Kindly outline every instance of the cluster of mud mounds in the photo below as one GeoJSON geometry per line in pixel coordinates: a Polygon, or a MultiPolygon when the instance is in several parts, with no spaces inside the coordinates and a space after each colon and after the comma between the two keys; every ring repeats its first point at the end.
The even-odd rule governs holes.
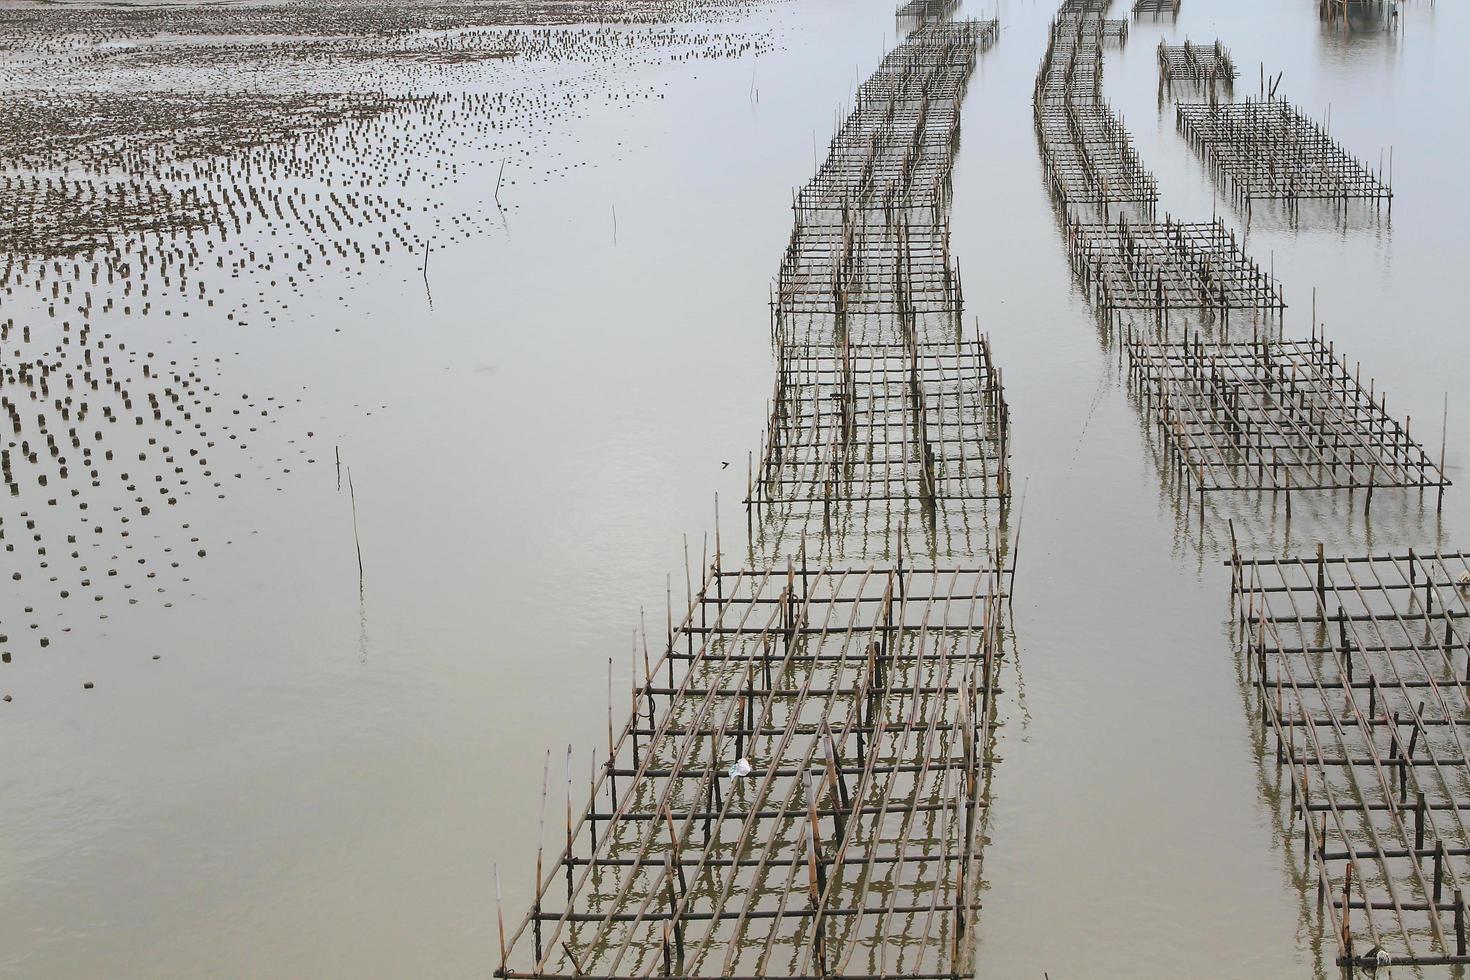
{"type": "Polygon", "coordinates": [[[403,3],[309,0],[303,3],[181,4],[15,3],[0,10],[0,460],[0,660],[6,665],[51,646],[88,614],[106,619],[119,603],[172,605],[197,563],[229,540],[212,504],[264,480],[282,489],[293,470],[333,455],[332,438],[308,422],[306,387],[283,392],[268,379],[235,377],[228,364],[238,328],[309,327],[291,306],[330,273],[334,283],[393,260],[414,268],[433,247],[497,229],[515,207],[515,184],[555,179],[581,163],[549,150],[551,134],[591,111],[662,97],[656,84],[628,69],[674,61],[748,56],[770,49],[770,32],[745,29],[741,0],[543,0],[539,2],[403,3]],[[445,205],[446,187],[474,178],[484,189],[482,205],[468,212],[445,205]]]}

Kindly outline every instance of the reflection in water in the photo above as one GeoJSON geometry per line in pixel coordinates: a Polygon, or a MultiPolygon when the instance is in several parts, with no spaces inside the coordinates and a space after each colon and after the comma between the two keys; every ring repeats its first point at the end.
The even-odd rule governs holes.
{"type": "Polygon", "coordinates": [[[1385,36],[1391,37],[1401,26],[1401,0],[1318,0],[1319,14],[1322,27],[1321,36],[1324,42],[1349,43],[1376,40],[1385,36]]]}

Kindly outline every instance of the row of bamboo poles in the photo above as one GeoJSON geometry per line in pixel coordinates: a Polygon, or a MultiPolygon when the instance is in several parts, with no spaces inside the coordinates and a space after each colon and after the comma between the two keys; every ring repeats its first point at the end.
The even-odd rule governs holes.
{"type": "MultiPolygon", "coordinates": [[[[687,611],[676,624],[671,583],[663,636],[650,638],[646,624],[633,636],[628,720],[616,728],[610,659],[607,748],[590,759],[587,805],[573,809],[573,755],[568,749],[565,840],[544,844],[551,755],[544,770],[535,900],[518,927],[507,932],[501,915],[499,977],[632,977],[951,978],[972,975],[971,921],[978,907],[996,686],[1011,579],[998,548],[938,562],[933,554],[914,555],[901,532],[885,546],[886,566],[836,567],[819,533],[732,571],[725,568],[717,518],[713,551],[701,557],[702,582],[685,569],[687,611]]],[[[992,500],[1010,493],[1004,462],[1005,402],[988,343],[959,335],[962,292],[948,241],[948,201],[960,99],[977,50],[996,38],[995,22],[925,26],[883,60],[815,178],[796,195],[796,229],[773,290],[772,330],[777,369],[774,406],[761,449],[761,478],[749,477],[747,517],[816,501],[828,509],[859,485],[852,472],[863,457],[863,493],[904,501],[942,498],[946,482],[989,487],[992,500]],[[807,453],[816,434],[846,449],[841,466],[836,448],[812,470],[807,453]]]]}
{"type": "Polygon", "coordinates": [[[859,90],[855,109],[835,134],[816,177],[796,194],[793,231],[772,293],[772,336],[778,367],[767,427],[748,477],[747,524],[776,552],[814,535],[827,553],[840,552],[852,538],[858,551],[893,552],[892,531],[921,529],[935,546],[946,500],[960,508],[1007,500],[1008,419],[1000,373],[994,367],[987,338],[964,339],[962,277],[949,245],[949,206],[962,100],[976,52],[994,42],[998,26],[990,21],[926,26],[891,54],[859,90]]]}
{"type": "Polygon", "coordinates": [[[1106,216],[1116,207],[1130,208],[1142,215],[1150,215],[1158,197],[1155,177],[1143,167],[1124,125],[1102,97],[1102,51],[1109,44],[1121,45],[1127,40],[1127,21],[1103,19],[1111,0],[1068,0],[1053,21],[1033,92],[1033,113],[1044,170],[1051,188],[1064,211],[1081,206],[1100,206],[1106,216]]]}

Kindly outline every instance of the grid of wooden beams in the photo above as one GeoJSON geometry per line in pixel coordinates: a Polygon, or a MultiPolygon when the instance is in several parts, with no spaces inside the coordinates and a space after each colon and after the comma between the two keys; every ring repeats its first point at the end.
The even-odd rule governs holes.
{"type": "Polygon", "coordinates": [[[794,226],[772,296],[774,338],[799,343],[898,342],[911,333],[922,342],[954,336],[964,300],[958,266],[949,255],[949,202],[954,155],[957,149],[960,107],[977,52],[993,43],[999,29],[994,21],[925,25],[889,54],[859,90],[856,105],[829,144],[829,152],[815,176],[796,194],[794,226]]]}
{"type": "Polygon", "coordinates": [[[855,108],[829,142],[828,153],[813,179],[798,194],[796,205],[801,211],[872,210],[892,211],[909,207],[947,207],[951,174],[958,137],[959,111],[977,52],[989,47],[997,37],[998,23],[992,20],[928,24],[887,55],[858,91],[855,108]]]}
{"type": "Polygon", "coordinates": [[[1274,737],[1277,774],[1285,783],[1278,798],[1289,831],[1301,834],[1304,862],[1317,882],[1317,911],[1336,942],[1338,965],[1372,966],[1468,964],[1465,888],[1470,887],[1470,659],[1470,556],[1460,553],[1407,554],[1327,558],[1319,547],[1314,557],[1233,562],[1234,596],[1248,677],[1258,699],[1265,738],[1274,737]]]}
{"type": "Polygon", "coordinates": [[[961,0],[909,0],[897,7],[896,16],[900,21],[909,21],[923,24],[946,18],[959,8],[961,0]]]}
{"type": "Polygon", "coordinates": [[[1276,340],[1234,344],[1206,344],[1198,340],[1163,345],[1129,337],[1126,343],[1129,379],[1178,470],[1194,491],[1278,491],[1285,493],[1289,514],[1292,491],[1306,490],[1364,492],[1364,508],[1370,507],[1374,488],[1436,488],[1440,491],[1450,483],[1409,432],[1408,422],[1401,424],[1387,413],[1385,395],[1361,384],[1361,368],[1354,369],[1320,338],[1292,341],[1276,340]]]}
{"type": "Polygon", "coordinates": [[[1073,270],[1093,304],[1105,315],[1116,318],[1122,311],[1146,311],[1161,324],[1175,311],[1196,311],[1228,320],[1232,311],[1244,311],[1253,318],[1278,318],[1286,306],[1277,283],[1242,251],[1234,233],[1221,222],[1177,222],[1167,216],[1160,222],[1131,222],[1120,216],[1117,221],[1100,223],[1072,222],[1067,227],[1067,246],[1073,270]]]}
{"type": "Polygon", "coordinates": [[[1169,45],[1161,41],[1158,48],[1161,85],[1171,89],[1179,82],[1205,89],[1222,88],[1227,91],[1232,90],[1237,71],[1229,52],[1218,39],[1212,45],[1204,47],[1197,46],[1187,40],[1181,45],[1169,45]]]}
{"type": "Polygon", "coordinates": [[[1122,43],[1127,37],[1127,20],[1105,20],[1102,16],[1112,0],[1070,0],[1064,4],[1052,26],[1047,49],[1037,76],[1033,101],[1034,116],[1046,177],[1055,195],[1065,206],[1086,205],[1130,205],[1150,215],[1158,196],[1155,178],[1144,168],[1121,120],[1101,98],[1102,50],[1106,42],[1122,43]]]}
{"type": "Polygon", "coordinates": [[[779,373],[758,460],[752,459],[746,505],[752,532],[759,525],[761,546],[779,555],[805,547],[824,557],[890,556],[906,547],[936,554],[967,554],[993,548],[992,523],[1009,496],[1005,467],[1008,421],[1001,382],[986,339],[962,338],[963,291],[957,262],[949,250],[949,192],[962,100],[975,55],[998,36],[994,21],[923,26],[891,53],[859,91],[858,104],[835,136],[816,176],[796,197],[794,229],[773,290],[773,333],[779,373]]]}
{"type": "Polygon", "coordinates": [[[783,347],[773,403],[776,407],[763,439],[762,466],[749,492],[757,517],[769,514],[787,536],[802,540],[843,539],[853,551],[887,553],[891,541],[906,528],[930,528],[931,534],[984,521],[987,508],[1007,500],[1008,416],[1000,373],[994,365],[987,338],[948,345],[893,344],[783,347]]]}
{"type": "Polygon", "coordinates": [[[1169,13],[1177,16],[1181,5],[1180,0],[1135,0],[1132,10],[1136,15],[1147,13],[1154,14],[1169,13]]]}
{"type": "Polygon", "coordinates": [[[958,274],[950,259],[948,222],[935,223],[921,219],[911,223],[906,211],[875,222],[872,212],[824,212],[812,218],[799,212],[777,279],[776,301],[783,314],[820,313],[847,316],[874,314],[934,313],[954,310],[962,304],[958,274]]]}
{"type": "Polygon", "coordinates": [[[1323,128],[1286,101],[1272,98],[1223,104],[1189,103],[1176,107],[1178,129],[1209,164],[1217,179],[1223,181],[1238,202],[1248,207],[1254,199],[1281,199],[1295,204],[1303,200],[1322,199],[1346,202],[1353,199],[1392,203],[1392,191],[1382,175],[1346,152],[1323,128]]]}
{"type": "Polygon", "coordinates": [[[610,720],[607,759],[592,766],[590,802],[578,812],[571,807],[574,766],[568,752],[565,830],[555,831],[534,906],[503,949],[499,975],[509,977],[956,977],[972,975],[969,923],[979,897],[979,869],[1005,578],[986,567],[931,569],[814,569],[720,572],[716,564],[678,627],[670,627],[658,662],[650,665],[645,638],[630,719],[616,735],[610,720]]]}

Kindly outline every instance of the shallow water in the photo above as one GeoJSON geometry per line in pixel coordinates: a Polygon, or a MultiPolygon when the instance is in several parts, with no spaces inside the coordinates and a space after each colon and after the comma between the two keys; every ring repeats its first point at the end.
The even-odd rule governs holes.
{"type": "MultiPolygon", "coordinates": [[[[790,196],[895,32],[889,4],[816,1],[752,8],[750,22],[774,30],[779,50],[757,57],[618,69],[627,104],[562,119],[537,136],[535,165],[508,168],[503,223],[472,140],[449,159],[470,173],[433,190],[443,215],[478,214],[468,234],[436,233],[425,284],[419,257],[397,252],[365,273],[334,265],[270,322],[116,317],[113,331],[138,347],[222,358],[221,385],[290,399],[262,438],[259,473],[194,518],[211,551],[161,603],[108,602],[105,621],[55,603],[38,611],[73,631],[0,667],[6,733],[0,766],[0,971],[19,976],[465,975],[488,972],[497,957],[492,866],[499,862],[509,920],[529,903],[542,752],[573,743],[583,758],[605,725],[608,658],[620,717],[640,606],[656,624],[670,578],[677,604],[686,543],[697,567],[719,498],[726,554],[741,542],[746,455],[755,448],[771,387],[766,290],[790,230],[790,196]],[[359,592],[351,499],[337,488],[334,448],[350,471],[365,573],[359,592]],[[280,472],[310,430],[313,462],[280,472]]],[[[1116,365],[1071,277],[1037,157],[1029,95],[1055,4],[1039,0],[964,9],[1002,20],[1001,40],[979,59],[966,101],[952,222],[970,312],[990,334],[1012,406],[1015,485],[1024,486],[1015,605],[1016,660],[1007,676],[977,960],[985,976],[1299,976],[1332,972],[1305,920],[1229,643],[1226,517],[1263,552],[1463,543],[1469,497],[1452,487],[1438,522],[1432,497],[1380,495],[1369,526],[1358,514],[1298,512],[1289,541],[1269,501],[1220,505],[1205,544],[1183,528],[1116,365]]],[[[1341,350],[1364,363],[1433,454],[1449,392],[1448,476],[1460,481],[1470,399],[1456,382],[1470,359],[1457,305],[1466,203],[1449,149],[1463,141],[1465,12],[1415,0],[1400,34],[1344,38],[1320,25],[1309,0],[1186,1],[1177,21],[1137,21],[1126,48],[1106,54],[1105,87],[1161,184],[1161,213],[1242,223],[1157,103],[1156,40],[1224,41],[1243,70],[1237,93],[1253,92],[1256,62],[1285,73],[1281,91],[1316,115],[1332,104],[1332,133],[1370,162],[1391,143],[1397,194],[1391,222],[1355,211],[1344,231],[1328,215],[1291,229],[1256,207],[1246,249],[1284,281],[1288,334],[1307,333],[1312,302],[1341,350]]],[[[235,301],[270,287],[242,279],[235,301]]]]}

